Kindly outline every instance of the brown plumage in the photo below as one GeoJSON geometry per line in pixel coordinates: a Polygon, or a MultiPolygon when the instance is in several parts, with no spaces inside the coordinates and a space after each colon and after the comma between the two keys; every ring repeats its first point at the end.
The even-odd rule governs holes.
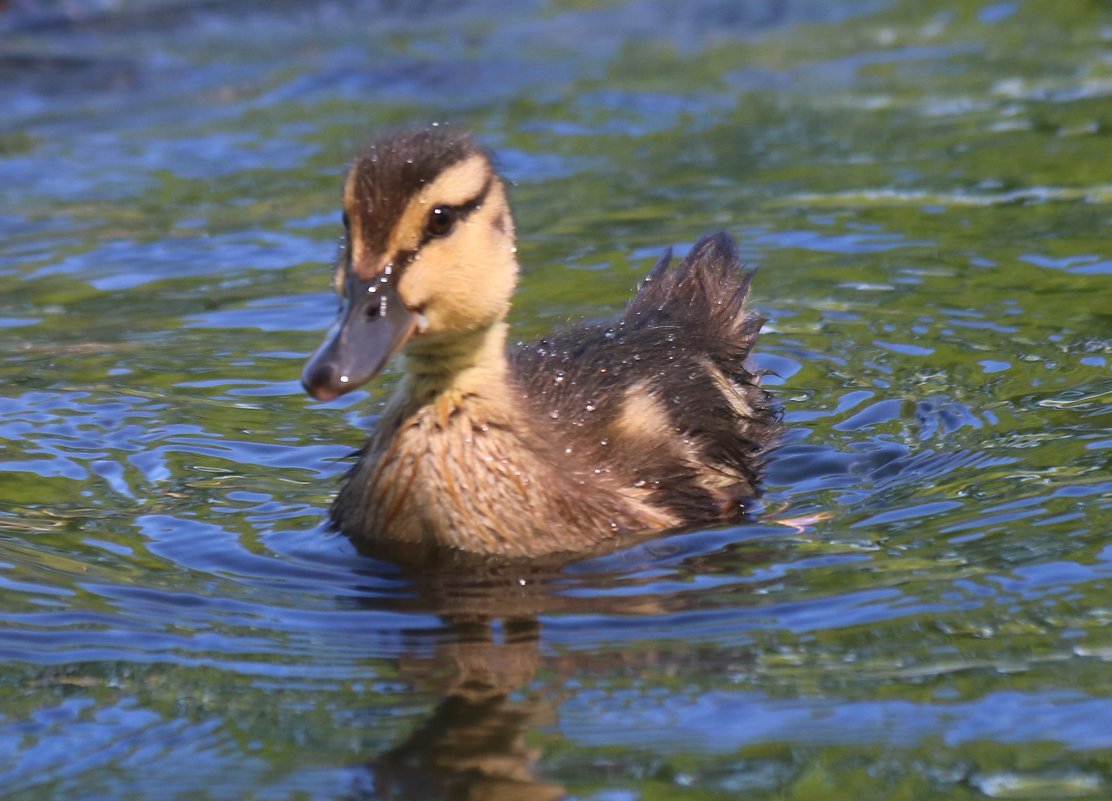
{"type": "Polygon", "coordinates": [[[505,316],[518,272],[512,222],[505,192],[487,154],[467,137],[435,127],[384,139],[355,162],[345,182],[346,245],[334,281],[344,300],[340,324],[306,367],[302,380],[310,394],[328,400],[376,375],[393,353],[404,348],[405,376],[332,507],[333,522],[366,550],[405,562],[425,562],[457,554],[528,557],[581,551],[625,534],[736,520],[756,493],[762,457],[780,433],[776,407],[745,362],[764,320],[744,308],[752,273],[742,269],[731,238],[725,232],[704,237],[677,266],[665,253],[621,317],[611,324],[570,327],[507,355],[505,316]]]}

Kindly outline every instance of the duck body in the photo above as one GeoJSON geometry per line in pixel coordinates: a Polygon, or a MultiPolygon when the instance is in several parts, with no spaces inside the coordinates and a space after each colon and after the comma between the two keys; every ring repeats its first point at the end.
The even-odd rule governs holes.
{"type": "Polygon", "coordinates": [[[704,237],[677,266],[664,254],[620,318],[610,324],[567,327],[536,343],[507,352],[505,315],[518,272],[509,207],[488,155],[465,137],[434,128],[396,135],[377,144],[355,163],[344,184],[347,233],[335,283],[343,298],[340,321],[303,371],[303,383],[313,396],[327,400],[376,374],[395,351],[404,354],[404,375],[333,505],[331,520],[364,550],[399,561],[424,563],[453,555],[525,558],[586,551],[623,535],[737,520],[755,496],[763,456],[781,432],[775,403],[745,363],[764,320],[744,308],[752,273],[742,269],[733,242],[725,232],[704,237]],[[391,180],[409,187],[381,186],[391,180]]]}

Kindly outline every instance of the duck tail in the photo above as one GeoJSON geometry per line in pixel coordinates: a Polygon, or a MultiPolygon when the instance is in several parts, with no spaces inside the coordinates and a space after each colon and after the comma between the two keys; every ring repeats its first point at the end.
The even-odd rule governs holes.
{"type": "Polygon", "coordinates": [[[745,302],[756,270],[743,268],[734,239],[725,230],[701,237],[685,258],[674,268],[671,264],[671,249],[666,250],[642,284],[636,296],[622,316],[621,323],[632,328],[652,326],[674,326],[681,338],[692,335],[710,338],[718,347],[711,347],[729,362],[743,361],[754,344],[766,319],[745,309],[745,302]]]}

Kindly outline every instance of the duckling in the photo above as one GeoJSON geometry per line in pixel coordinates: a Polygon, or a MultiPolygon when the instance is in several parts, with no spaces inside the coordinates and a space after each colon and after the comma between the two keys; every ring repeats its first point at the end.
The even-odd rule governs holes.
{"type": "Polygon", "coordinates": [[[665,251],[621,316],[610,324],[571,326],[533,344],[507,352],[507,313],[519,274],[513,222],[505,188],[490,154],[467,135],[438,126],[389,135],[368,148],[348,170],[343,187],[344,241],[332,283],[342,301],[337,322],[302,372],[303,387],[317,400],[330,400],[369,381],[399,352],[404,357],[404,375],[331,507],[331,521],[363,550],[398,561],[423,563],[450,554],[517,559],[579,553],[631,534],[738,520],[755,496],[763,457],[781,433],[777,406],[746,361],[764,320],[744,306],[753,272],[742,270],[733,240],[724,231],[701,238],[677,267],[665,251]]]}

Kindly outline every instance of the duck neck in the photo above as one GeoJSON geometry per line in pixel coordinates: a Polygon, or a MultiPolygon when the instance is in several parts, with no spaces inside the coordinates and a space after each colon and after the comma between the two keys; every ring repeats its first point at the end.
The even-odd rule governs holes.
{"type": "Polygon", "coordinates": [[[417,338],[405,348],[405,367],[408,395],[424,405],[441,395],[469,396],[474,395],[496,401],[507,392],[509,366],[505,348],[508,325],[500,320],[490,326],[469,332],[417,338]]]}

